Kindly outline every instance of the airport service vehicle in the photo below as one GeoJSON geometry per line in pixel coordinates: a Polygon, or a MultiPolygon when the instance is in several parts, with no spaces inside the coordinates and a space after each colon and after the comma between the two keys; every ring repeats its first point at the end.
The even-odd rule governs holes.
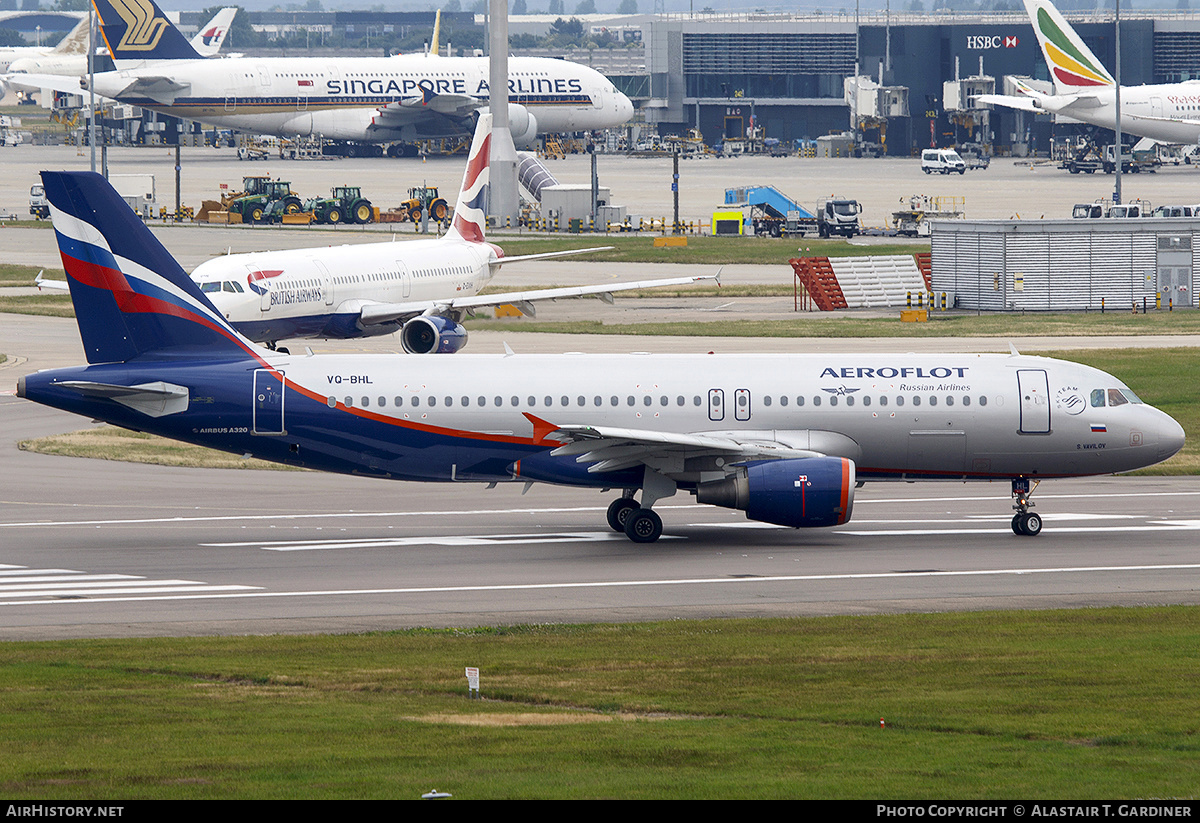
{"type": "Polygon", "coordinates": [[[263,350],[237,332],[100,176],[87,172],[42,172],[88,365],[40,371],[18,379],[18,397],[108,423],[234,453],[325,471],[399,480],[491,484],[518,482],[623,490],[608,506],[608,525],[637,543],[653,543],[664,531],[655,504],[683,490],[701,503],[745,511],[750,520],[797,528],[838,526],[851,520],[857,484],[872,480],[1008,480],[1014,500],[1013,533],[1032,537],[1043,529],[1030,498],[1038,481],[1049,478],[1107,474],[1147,466],[1173,456],[1184,444],[1184,431],[1171,417],[1144,403],[1118,379],[1100,370],[1065,361],[1014,354],[893,354],[467,355],[446,359],[364,354],[291,355],[263,350]]]}
{"type": "MultiPolygon", "coordinates": [[[[1061,14],[1048,0],[1023,0],[1054,84],[1054,94],[1045,93],[1024,82],[1017,82],[1021,95],[980,95],[976,101],[1039,113],[1062,115],[1078,121],[1111,129],[1116,127],[1116,83],[1112,76],[1061,14]]],[[[1193,81],[1179,83],[1121,87],[1121,129],[1123,133],[1153,138],[1167,143],[1194,144],[1200,141],[1199,93],[1193,81]]]]}
{"type": "Polygon", "coordinates": [[[935,173],[947,174],[954,173],[965,174],[966,164],[954,149],[926,149],[922,151],[921,168],[927,174],[935,173]]]}
{"type": "MultiPolygon", "coordinates": [[[[221,60],[219,68],[201,58],[151,0],[96,0],[102,31],[117,70],[95,75],[93,92],[104,97],[218,127],[289,138],[314,137],[357,143],[405,142],[470,134],[479,109],[489,104],[489,62],[487,57],[443,57],[428,54],[330,59],[314,57],[233,57],[221,60]]],[[[537,57],[510,57],[510,122],[513,140],[518,147],[533,145],[538,134],[603,129],[623,125],[632,115],[632,103],[607,78],[589,67],[563,60],[537,57]]],[[[21,79],[29,85],[79,93],[79,85],[63,84],[64,78],[30,74],[21,79]]]]}
{"type": "Polygon", "coordinates": [[[227,255],[204,262],[192,272],[193,279],[230,324],[246,337],[273,347],[280,340],[296,338],[356,338],[400,332],[402,346],[411,354],[455,353],[467,343],[467,333],[461,322],[474,311],[512,304],[526,314],[534,314],[537,301],[593,295],[610,301],[613,292],[714,280],[716,276],[697,276],[600,285],[477,295],[503,264],[597,251],[589,249],[506,257],[501,248],[486,241],[486,203],[489,177],[490,113],[479,118],[451,226],[441,238],[227,255]]]}
{"type": "Polygon", "coordinates": [[[315,222],[325,224],[336,224],[347,221],[360,224],[371,223],[375,217],[371,202],[362,196],[360,187],[333,187],[330,198],[313,198],[304,204],[303,210],[311,213],[315,222]]]}
{"type": "Polygon", "coordinates": [[[34,184],[30,189],[29,213],[39,220],[48,218],[50,214],[49,204],[46,198],[44,188],[41,184],[34,184]]]}
{"type": "Polygon", "coordinates": [[[407,212],[408,218],[411,222],[420,222],[423,212],[436,222],[443,222],[449,214],[449,205],[445,199],[440,197],[438,186],[420,186],[409,188],[409,198],[400,204],[400,208],[407,212]]]}
{"type": "Polygon", "coordinates": [[[828,198],[818,202],[816,216],[819,237],[827,238],[833,235],[840,235],[848,238],[860,233],[859,215],[862,211],[862,206],[855,200],[832,198],[828,198]]]}
{"type": "Polygon", "coordinates": [[[290,189],[290,181],[273,180],[257,177],[247,177],[244,181],[248,188],[246,193],[232,201],[228,207],[229,212],[240,214],[244,223],[259,223],[276,221],[281,214],[295,214],[303,210],[303,204],[299,197],[290,189]]]}

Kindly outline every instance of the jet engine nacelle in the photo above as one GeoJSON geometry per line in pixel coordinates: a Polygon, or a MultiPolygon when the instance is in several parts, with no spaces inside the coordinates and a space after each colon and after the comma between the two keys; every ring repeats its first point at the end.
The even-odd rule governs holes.
{"type": "Polygon", "coordinates": [[[467,342],[467,331],[459,324],[448,318],[434,315],[421,315],[405,323],[401,331],[401,339],[404,350],[409,353],[418,354],[450,354],[458,352],[467,342]]]}
{"type": "Polygon", "coordinates": [[[813,457],[760,462],[747,465],[742,473],[720,481],[700,484],[696,491],[696,502],[743,510],[751,520],[793,527],[819,527],[839,525],[850,521],[856,477],[855,464],[851,459],[833,457],[813,457]]]}
{"type": "Polygon", "coordinates": [[[535,115],[523,106],[510,103],[509,108],[510,131],[516,148],[531,148],[536,147],[537,123],[535,115]]]}

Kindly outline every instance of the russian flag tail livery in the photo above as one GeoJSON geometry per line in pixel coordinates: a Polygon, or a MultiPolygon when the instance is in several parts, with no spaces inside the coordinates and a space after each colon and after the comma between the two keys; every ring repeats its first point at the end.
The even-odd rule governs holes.
{"type": "Polygon", "coordinates": [[[456,235],[459,239],[471,242],[484,242],[488,206],[489,166],[492,120],[492,115],[480,114],[476,127],[462,184],[455,207],[452,225],[446,236],[456,235]]]}
{"type": "Polygon", "coordinates": [[[1085,90],[1116,86],[1113,78],[1057,9],[1047,0],[1024,0],[1035,34],[1054,83],[1057,94],[1070,94],[1085,90]]]}
{"type": "Polygon", "coordinates": [[[118,68],[149,60],[186,59],[200,59],[196,51],[152,0],[93,0],[100,20],[101,30],[111,55],[118,68]]]}
{"type": "Polygon", "coordinates": [[[168,352],[173,356],[195,356],[211,358],[244,358],[254,351],[254,345],[234,331],[162,245],[102,176],[89,172],[42,172],[42,177],[88,363],[114,363],[168,352]]]}

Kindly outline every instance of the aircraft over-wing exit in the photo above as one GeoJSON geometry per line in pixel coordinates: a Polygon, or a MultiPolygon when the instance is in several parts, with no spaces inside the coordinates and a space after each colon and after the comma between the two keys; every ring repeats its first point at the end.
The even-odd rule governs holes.
{"type": "MultiPolygon", "coordinates": [[[[100,96],[216,126],[284,137],[319,136],[334,140],[379,143],[471,134],[478,109],[487,105],[489,67],[486,57],[439,57],[421,54],[374,58],[226,58],[217,67],[202,60],[151,0],[95,0],[104,37],[118,70],[96,75],[93,91],[100,96]]],[[[516,146],[530,146],[538,134],[602,129],[622,125],[632,116],[632,103],[607,78],[586,66],[563,60],[529,57],[509,58],[510,124],[516,146]]],[[[30,74],[22,83],[78,93],[49,78],[30,74]]]]}
{"type": "Polygon", "coordinates": [[[270,343],[298,337],[351,338],[388,334],[400,329],[403,348],[412,353],[456,353],[468,338],[460,323],[466,313],[511,303],[531,315],[536,301],[596,295],[609,299],[614,292],[715,280],[715,275],[476,296],[503,264],[596,251],[591,249],[507,257],[499,247],[485,241],[491,115],[479,117],[450,230],[440,239],[366,244],[229,255],[207,261],[193,271],[192,278],[237,331],[255,341],[270,343]]]}
{"type": "MultiPolygon", "coordinates": [[[[1116,84],[1112,76],[1065,19],[1048,0],[1023,0],[1054,83],[1054,94],[1043,93],[1026,84],[1019,84],[1022,96],[980,95],[978,101],[1027,111],[1060,115],[1082,122],[1111,129],[1116,128],[1116,84]]],[[[1122,132],[1170,143],[1200,143],[1200,82],[1194,80],[1181,83],[1121,87],[1121,128],[1122,132]]]]}
{"type": "Polygon", "coordinates": [[[500,483],[513,481],[624,490],[609,506],[608,524],[636,542],[653,542],[663,529],[654,505],[684,489],[702,503],[742,510],[752,520],[792,527],[835,526],[850,520],[858,481],[877,479],[1011,480],[1016,499],[1012,530],[1025,536],[1040,533],[1042,520],[1030,507],[1030,484],[1043,478],[1104,474],[1138,468],[1169,458],[1183,446],[1184,432],[1171,417],[1141,402],[1119,379],[1096,369],[1058,360],[1014,355],[940,354],[682,355],[463,355],[452,358],[416,358],[399,355],[288,355],[259,348],[234,330],[103,178],[87,172],[46,172],[42,175],[89,365],[31,373],[18,380],[18,396],[80,415],[213,448],[320,470],[413,481],[500,483]]]}

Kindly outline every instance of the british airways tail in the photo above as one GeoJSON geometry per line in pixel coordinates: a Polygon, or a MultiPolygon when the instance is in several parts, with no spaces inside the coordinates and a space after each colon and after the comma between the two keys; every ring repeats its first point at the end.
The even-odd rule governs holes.
{"type": "Polygon", "coordinates": [[[479,116],[470,150],[464,177],[456,203],[451,227],[445,236],[469,242],[485,242],[489,184],[489,162],[492,115],[485,113],[479,116]]]}
{"type": "Polygon", "coordinates": [[[1062,95],[1115,86],[1115,81],[1100,61],[1091,51],[1054,5],[1046,0],[1023,0],[1055,87],[1056,93],[1062,95]]]}
{"type": "Polygon", "coordinates": [[[186,273],[102,176],[89,172],[42,172],[42,177],[88,363],[112,363],[165,355],[174,357],[245,358],[257,348],[231,328],[186,273]]]}
{"type": "Polygon", "coordinates": [[[152,60],[202,59],[197,52],[152,0],[92,0],[99,16],[102,33],[117,69],[152,60]]]}

